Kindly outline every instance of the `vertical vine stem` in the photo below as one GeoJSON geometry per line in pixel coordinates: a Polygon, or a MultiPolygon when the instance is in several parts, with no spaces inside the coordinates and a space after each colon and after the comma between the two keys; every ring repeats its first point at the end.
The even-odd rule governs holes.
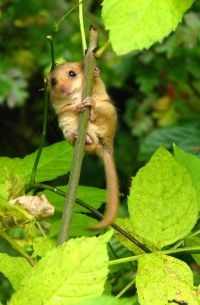
{"type": "Polygon", "coordinates": [[[84,1],[80,0],[79,1],[79,20],[80,28],[82,43],[83,54],[85,54],[85,50],[87,49],[87,45],[86,40],[84,28],[83,15],[83,4],[82,2],[84,1]]]}
{"type": "Polygon", "coordinates": [[[44,110],[43,123],[42,132],[41,136],[38,150],[34,163],[32,170],[31,175],[30,181],[26,191],[27,193],[29,190],[29,185],[35,183],[35,178],[39,161],[41,156],[42,150],[45,142],[46,134],[47,123],[48,109],[49,94],[47,91],[47,85],[45,81],[44,83],[44,87],[45,92],[44,101],[44,110]]]}
{"type": "MultiPolygon", "coordinates": [[[[73,211],[73,207],[75,203],[77,191],[80,175],[83,157],[84,157],[85,137],[86,137],[89,115],[89,109],[80,114],[79,118],[78,131],[78,136],[75,145],[73,158],[72,163],[72,168],[70,174],[68,186],[68,190],[66,196],[64,208],[62,217],[61,222],[60,230],[57,242],[57,245],[61,245],[61,244],[69,239],[69,232],[72,216],[73,211]]],[[[94,70],[96,66],[96,62],[94,54],[94,50],[96,49],[97,45],[98,32],[95,28],[91,26],[89,33],[89,42],[88,49],[84,58],[84,80],[82,97],[82,101],[87,97],[92,96],[94,74],[94,70]]]]}
{"type": "MultiPolygon", "coordinates": [[[[44,98],[44,108],[43,123],[42,132],[41,136],[38,150],[34,163],[32,170],[31,175],[30,181],[26,188],[26,192],[29,192],[30,185],[35,183],[35,178],[39,161],[41,156],[43,147],[45,142],[47,126],[48,110],[49,98],[49,94],[47,90],[47,84],[45,79],[44,84],[44,93],[45,91],[44,98]]],[[[50,44],[51,58],[51,72],[55,67],[55,65],[54,48],[52,36],[47,36],[47,38],[50,44]]]]}
{"type": "Polygon", "coordinates": [[[54,47],[53,40],[52,36],[49,35],[45,38],[47,38],[50,44],[51,59],[51,66],[50,71],[52,71],[54,69],[56,64],[55,60],[55,56],[54,47]]]}

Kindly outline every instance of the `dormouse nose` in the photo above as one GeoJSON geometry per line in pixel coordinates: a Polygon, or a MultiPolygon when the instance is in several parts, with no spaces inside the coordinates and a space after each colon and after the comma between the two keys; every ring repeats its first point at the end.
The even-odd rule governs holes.
{"type": "Polygon", "coordinates": [[[66,86],[62,85],[60,88],[60,92],[63,93],[64,93],[68,94],[69,92],[69,88],[66,86]]]}

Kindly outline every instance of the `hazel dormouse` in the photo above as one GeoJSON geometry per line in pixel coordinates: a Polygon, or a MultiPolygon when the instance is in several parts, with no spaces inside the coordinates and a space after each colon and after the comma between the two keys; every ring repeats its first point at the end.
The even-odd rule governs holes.
{"type": "Polygon", "coordinates": [[[52,105],[58,117],[58,122],[65,138],[70,144],[74,145],[77,138],[78,119],[78,115],[88,107],[90,108],[90,112],[87,133],[85,143],[85,151],[89,153],[98,155],[103,161],[106,179],[107,197],[107,202],[105,214],[102,220],[96,225],[89,229],[96,230],[104,229],[112,224],[118,213],[119,201],[119,189],[117,176],[113,153],[113,145],[117,122],[117,112],[106,91],[105,85],[99,75],[99,70],[97,67],[94,72],[94,78],[93,91],[91,96],[82,101],[82,97],[84,74],[84,65],[80,62],[70,62],[57,65],[53,71],[47,76],[47,83],[52,105]]]}

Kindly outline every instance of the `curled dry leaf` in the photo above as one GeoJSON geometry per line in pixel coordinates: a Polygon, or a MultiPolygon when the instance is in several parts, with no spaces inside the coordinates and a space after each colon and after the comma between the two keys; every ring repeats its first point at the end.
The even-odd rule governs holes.
{"type": "Polygon", "coordinates": [[[43,195],[35,196],[21,196],[15,199],[11,199],[9,202],[10,204],[22,206],[32,215],[36,218],[38,219],[43,218],[50,216],[54,214],[54,206],[51,205],[47,199],[45,195],[41,194],[43,195]]]}

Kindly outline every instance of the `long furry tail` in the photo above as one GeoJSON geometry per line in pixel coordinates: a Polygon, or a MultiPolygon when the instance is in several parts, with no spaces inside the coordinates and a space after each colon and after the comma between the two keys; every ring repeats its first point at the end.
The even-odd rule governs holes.
{"type": "Polygon", "coordinates": [[[101,152],[100,156],[103,160],[106,179],[107,197],[107,204],[105,214],[103,219],[96,225],[90,228],[92,230],[100,230],[105,228],[112,224],[118,213],[119,203],[119,189],[117,175],[116,169],[112,152],[111,152],[104,147],[101,152]]]}

